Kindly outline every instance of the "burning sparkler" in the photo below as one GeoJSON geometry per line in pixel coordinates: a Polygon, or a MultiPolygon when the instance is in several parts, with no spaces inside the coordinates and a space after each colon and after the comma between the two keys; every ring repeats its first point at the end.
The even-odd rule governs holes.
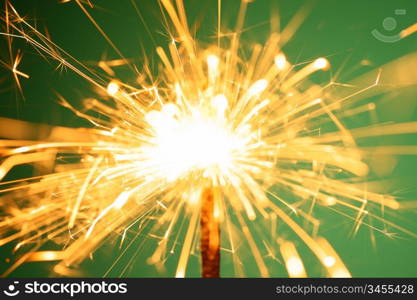
{"type": "MultiPolygon", "coordinates": [[[[384,215],[415,205],[411,202],[403,203],[395,197],[366,189],[360,183],[366,179],[369,168],[364,160],[376,148],[361,148],[356,140],[364,137],[410,133],[417,133],[417,123],[389,124],[348,130],[342,121],[344,117],[375,109],[375,104],[360,102],[381,86],[382,71],[375,72],[372,84],[345,95],[332,93],[331,88],[343,85],[334,81],[322,86],[308,83],[308,77],[316,72],[324,72],[330,68],[330,61],[323,56],[302,64],[292,65],[281,48],[292,34],[294,28],[271,34],[264,46],[255,45],[249,59],[242,58],[240,37],[247,1],[242,1],[236,29],[232,35],[222,35],[220,31],[221,2],[219,0],[218,42],[204,48],[193,37],[188,26],[183,1],[160,0],[174,28],[168,48],[156,48],[162,65],[158,79],[150,85],[141,80],[136,87],[119,80],[105,80],[59,47],[22,17],[10,3],[5,5],[4,33],[10,45],[13,38],[22,38],[42,53],[83,77],[97,89],[97,99],[86,99],[82,109],[77,109],[61,96],[61,103],[79,117],[89,121],[94,128],[37,127],[48,132],[43,140],[31,141],[27,134],[28,123],[0,118],[1,129],[13,125],[13,137],[1,141],[0,178],[4,178],[14,166],[25,164],[49,164],[49,171],[44,175],[1,183],[2,211],[0,222],[0,246],[13,243],[15,253],[25,247],[25,252],[14,259],[2,276],[7,276],[23,263],[29,261],[59,261],[54,268],[55,273],[70,276],[79,275],[74,268],[114,234],[119,232],[122,244],[126,244],[126,233],[145,219],[156,219],[148,231],[160,240],[148,263],[162,265],[171,252],[178,249],[179,223],[187,222],[175,275],[185,277],[190,255],[201,249],[203,277],[217,277],[220,273],[220,251],[230,251],[237,276],[244,276],[240,263],[239,247],[247,246],[262,277],[270,275],[264,256],[281,256],[289,277],[306,277],[308,272],[295,241],[277,232],[277,222],[284,224],[310,249],[330,277],[346,277],[352,275],[331,244],[318,234],[320,219],[313,214],[317,206],[353,219],[355,230],[364,225],[384,233],[387,225],[416,238],[416,233],[386,219],[384,215]],[[261,219],[272,234],[267,238],[264,231],[252,225],[256,218],[261,219]],[[42,248],[48,240],[63,245],[62,249],[53,251],[42,248]],[[340,111],[348,103],[351,108],[340,111]],[[376,220],[381,226],[374,225],[371,220],[376,220]],[[293,199],[285,199],[289,192],[293,199]],[[73,163],[61,163],[70,159],[73,163]]],[[[121,55],[122,59],[100,62],[99,67],[113,77],[112,67],[131,63],[121,55]]],[[[415,145],[377,148],[393,154],[416,153],[415,145]]],[[[121,54],[90,14],[83,1],[75,1],[115,50],[121,54]]],[[[22,57],[18,53],[10,69],[17,80],[29,76],[17,68],[22,57]]],[[[409,54],[400,63],[416,63],[416,54],[409,54]]],[[[141,76],[153,77],[146,65],[141,76]]]]}

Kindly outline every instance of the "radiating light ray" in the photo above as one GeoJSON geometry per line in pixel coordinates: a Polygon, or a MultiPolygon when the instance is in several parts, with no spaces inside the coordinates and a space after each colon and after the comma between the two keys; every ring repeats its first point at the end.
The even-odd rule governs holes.
{"type": "Polygon", "coordinates": [[[417,32],[417,23],[416,23],[412,25],[411,25],[405,29],[400,32],[400,36],[401,38],[405,38],[405,37],[409,36],[414,33],[417,32]]]}
{"type": "Polygon", "coordinates": [[[289,277],[293,277],[298,278],[307,277],[306,271],[305,271],[303,263],[294,245],[294,244],[289,241],[284,241],[286,242],[279,242],[280,246],[280,251],[286,265],[286,267],[289,277]]]}
{"type": "MultiPolygon", "coordinates": [[[[307,273],[296,242],[285,238],[291,232],[308,247],[330,277],[344,277],[352,275],[328,240],[319,237],[322,222],[316,215],[317,210],[342,215],[352,223],[353,233],[363,226],[388,235],[388,226],[415,238],[416,233],[386,218],[406,209],[415,208],[415,202],[407,201],[363,187],[372,171],[365,159],[375,153],[387,155],[413,155],[417,153],[415,145],[383,145],[362,147],[359,141],[363,138],[417,133],[416,122],[393,124],[371,124],[353,129],[346,125],[346,119],[375,109],[378,104],[365,102],[370,94],[387,92],[385,68],[369,74],[371,81],[332,82],[321,85],[309,83],[309,75],[331,69],[331,57],[322,57],[294,64],[283,48],[304,20],[307,10],[300,11],[281,33],[272,33],[264,45],[255,45],[246,61],[241,38],[248,3],[244,0],[240,5],[235,30],[229,35],[221,31],[222,2],[218,0],[217,35],[214,45],[203,46],[190,31],[183,1],[160,0],[160,6],[166,12],[169,43],[167,47],[155,46],[160,62],[160,74],[153,74],[146,62],[140,73],[130,58],[126,59],[83,4],[94,7],[90,2],[74,1],[121,58],[113,59],[101,58],[97,65],[105,75],[72,57],[22,17],[10,3],[6,3],[5,32],[10,54],[13,38],[24,39],[39,52],[79,75],[95,87],[97,97],[85,99],[83,108],[75,108],[69,100],[59,95],[60,103],[77,116],[90,122],[94,128],[36,127],[36,133],[30,133],[30,124],[1,118],[0,125],[17,127],[13,135],[0,129],[0,135],[13,140],[0,140],[0,180],[17,165],[51,163],[48,174],[0,183],[1,207],[5,214],[0,219],[0,246],[15,243],[16,258],[3,275],[8,275],[25,261],[59,261],[53,271],[66,276],[80,275],[75,268],[115,234],[120,234],[121,253],[104,274],[110,275],[124,259],[128,261],[119,275],[125,275],[144,247],[152,241],[157,244],[146,261],[161,270],[173,253],[179,253],[174,276],[186,277],[190,258],[199,251],[197,242],[202,192],[211,185],[216,195],[214,214],[223,231],[221,240],[212,239],[232,260],[236,277],[245,277],[244,256],[252,256],[259,276],[267,277],[275,272],[268,265],[280,252],[289,277],[306,277],[307,273]],[[114,77],[116,68],[127,67],[133,74],[135,83],[114,77]],[[40,248],[51,241],[64,247],[59,251],[40,248]],[[29,252],[20,254],[23,245],[33,246],[29,252]],[[332,90],[336,87],[346,89],[339,93],[332,90]]],[[[18,68],[22,55],[13,56],[11,71],[19,87],[19,77],[30,78],[18,68]]],[[[399,73],[403,65],[414,61],[412,55],[385,67],[399,73]]],[[[416,80],[396,76],[396,83],[412,85],[416,80]]],[[[142,20],[139,8],[133,0],[132,4],[142,20]]],[[[404,34],[408,37],[414,30],[412,25],[404,34]]]]}

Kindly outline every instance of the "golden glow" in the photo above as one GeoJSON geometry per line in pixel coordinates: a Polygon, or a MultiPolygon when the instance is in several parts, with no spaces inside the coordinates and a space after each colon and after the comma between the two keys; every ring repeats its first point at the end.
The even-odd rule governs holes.
{"type": "Polygon", "coordinates": [[[167,180],[173,181],[186,175],[190,172],[202,172],[203,176],[220,177],[226,176],[234,166],[234,154],[244,151],[245,146],[251,142],[251,133],[247,131],[236,133],[226,124],[224,119],[217,118],[219,111],[224,112],[227,106],[227,101],[224,96],[217,96],[211,101],[212,105],[205,110],[198,108],[192,108],[188,116],[181,115],[175,105],[171,104],[169,109],[163,109],[159,111],[150,111],[145,117],[151,127],[150,129],[154,135],[149,141],[149,145],[141,148],[147,161],[165,175],[167,180]],[[211,116],[213,109],[216,113],[211,116]]]}
{"type": "MultiPolygon", "coordinates": [[[[302,244],[310,249],[321,268],[331,277],[349,277],[350,272],[330,242],[317,236],[323,223],[319,217],[328,213],[341,214],[357,230],[360,225],[389,236],[388,227],[415,237],[416,233],[386,219],[386,215],[407,207],[415,208],[415,200],[405,204],[395,196],[386,195],[378,185],[368,181],[369,157],[375,153],[387,155],[417,154],[415,145],[362,147],[355,139],[417,133],[417,122],[374,124],[377,104],[369,104],[368,97],[384,78],[380,72],[372,73],[371,81],[311,83],[309,75],[332,68],[328,59],[322,58],[294,63],[296,54],[283,53],[284,42],[296,29],[294,23],[281,34],[273,32],[263,46],[255,45],[251,51],[242,51],[240,40],[247,1],[243,2],[232,34],[223,34],[220,17],[217,40],[210,45],[202,45],[190,30],[182,1],[160,0],[171,26],[166,47],[155,47],[155,57],[147,57],[144,62],[159,58],[158,74],[152,74],[153,65],[146,63],[138,70],[138,65],[125,58],[93,18],[81,0],[76,3],[119,57],[112,60],[99,59],[94,70],[68,55],[45,35],[27,21],[8,2],[5,34],[12,50],[12,38],[18,36],[60,65],[79,75],[92,85],[97,93],[94,98],[85,99],[85,107],[78,109],[60,95],[59,100],[64,107],[91,124],[90,128],[68,128],[56,126],[42,126],[0,118],[0,155],[0,180],[16,166],[33,163],[40,176],[0,183],[1,216],[0,221],[0,246],[12,243],[17,257],[2,276],[6,276],[25,261],[58,260],[53,271],[66,276],[80,276],[73,269],[114,235],[121,248],[149,243],[155,250],[146,260],[164,273],[165,261],[171,257],[178,257],[174,276],[186,277],[189,259],[199,253],[198,232],[202,192],[209,186],[217,192],[214,213],[222,230],[221,249],[233,261],[234,275],[245,276],[245,258],[252,257],[259,276],[268,277],[275,262],[281,262],[290,277],[307,277],[303,259],[296,249],[302,244]],[[369,113],[371,121],[362,128],[349,128],[344,121],[360,113],[364,122],[369,113]],[[115,67],[133,71],[132,77],[115,79],[115,67]],[[61,251],[36,251],[39,245],[47,247],[51,241],[62,247],[61,251]],[[28,246],[29,255],[17,255],[28,246]],[[293,236],[295,241],[283,240],[293,236]],[[133,230],[136,239],[130,239],[133,230]]],[[[417,83],[414,69],[406,69],[417,57],[412,55],[389,66],[411,84],[417,83]]],[[[20,77],[28,78],[27,74],[17,71],[22,55],[14,55],[8,66],[18,85],[20,77]]],[[[127,261],[122,249],[120,255],[103,276],[113,275],[121,261],[127,261]]],[[[404,34],[414,32],[416,27],[410,27],[404,34]]],[[[331,72],[332,80],[336,80],[338,72],[331,72]]]]}

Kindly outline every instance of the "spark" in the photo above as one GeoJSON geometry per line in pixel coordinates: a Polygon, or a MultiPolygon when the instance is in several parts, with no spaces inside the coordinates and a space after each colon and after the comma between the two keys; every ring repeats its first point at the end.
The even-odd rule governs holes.
{"type": "Polygon", "coordinates": [[[289,241],[284,241],[286,242],[279,241],[281,254],[285,262],[289,277],[293,277],[298,278],[306,277],[306,274],[304,266],[302,261],[293,243],[289,241]]]}
{"type": "MultiPolygon", "coordinates": [[[[235,30],[231,35],[221,32],[221,0],[218,4],[217,36],[214,45],[204,46],[192,36],[183,1],[160,0],[161,6],[171,21],[168,47],[156,47],[161,72],[155,76],[145,63],[140,73],[130,58],[126,59],[85,6],[94,7],[90,1],[74,1],[121,58],[101,59],[96,66],[106,74],[101,74],[68,54],[23,18],[10,3],[6,4],[8,16],[2,17],[8,28],[3,34],[9,40],[21,37],[46,56],[79,75],[94,86],[97,96],[84,100],[84,108],[78,110],[60,95],[60,102],[77,116],[91,122],[93,128],[66,128],[52,125],[44,139],[33,141],[27,135],[32,124],[0,119],[0,124],[16,124],[15,139],[0,140],[0,179],[4,178],[14,166],[30,163],[50,168],[48,174],[0,183],[3,214],[0,219],[0,246],[14,243],[16,251],[30,245],[26,253],[16,256],[2,276],[6,276],[26,261],[56,261],[54,272],[68,276],[80,275],[74,269],[110,238],[120,236],[119,247],[126,247],[105,274],[110,273],[134,244],[138,251],[152,240],[157,243],[147,261],[161,269],[172,253],[179,253],[174,276],[185,277],[191,256],[201,250],[196,238],[201,234],[208,238],[207,246],[214,254],[218,248],[232,259],[236,276],[245,276],[242,256],[250,254],[260,276],[267,277],[272,274],[268,259],[282,262],[289,277],[307,277],[310,271],[302,252],[297,250],[300,243],[306,245],[329,277],[350,277],[351,273],[331,243],[321,235],[321,220],[315,214],[316,210],[342,215],[351,222],[355,232],[362,226],[384,233],[387,226],[416,238],[416,233],[384,218],[416,205],[414,201],[407,201],[361,186],[367,183],[370,168],[365,159],[375,151],[389,155],[416,155],[416,145],[361,147],[357,141],[364,138],[417,133],[416,122],[376,124],[350,129],[344,122],[345,118],[375,110],[377,104],[363,101],[384,84],[384,73],[379,71],[368,86],[358,88],[357,82],[340,83],[335,81],[321,86],[308,81],[312,74],[332,70],[331,57],[320,57],[294,65],[283,48],[303,19],[306,12],[301,10],[281,33],[272,33],[264,46],[255,45],[248,60],[244,58],[240,39],[248,1],[242,1],[235,30]],[[113,68],[125,66],[133,72],[136,84],[116,77],[113,68]],[[198,226],[206,221],[208,215],[212,229],[205,233],[198,226]],[[44,249],[49,241],[62,246],[60,251],[44,249]],[[211,203],[206,216],[203,212],[205,200],[211,203]],[[128,238],[136,227],[134,238],[128,238]]],[[[17,54],[11,70],[19,86],[18,76],[30,77],[17,69],[23,55],[17,54]]],[[[402,60],[401,67],[416,61],[416,55],[402,60]]],[[[407,36],[416,30],[411,27],[401,34],[407,36]]]]}
{"type": "Polygon", "coordinates": [[[411,25],[400,32],[400,37],[403,38],[407,37],[416,32],[417,32],[417,23],[416,23],[412,25],[411,25]]]}

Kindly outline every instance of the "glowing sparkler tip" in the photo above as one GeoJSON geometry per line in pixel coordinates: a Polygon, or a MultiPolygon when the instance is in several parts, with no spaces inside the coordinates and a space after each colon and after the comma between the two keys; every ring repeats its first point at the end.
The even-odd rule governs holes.
{"type": "Polygon", "coordinates": [[[250,132],[233,133],[222,121],[224,112],[227,108],[228,102],[226,97],[222,94],[220,94],[211,99],[211,107],[197,107],[191,108],[191,112],[184,115],[182,114],[178,116],[178,107],[173,104],[164,105],[161,111],[152,110],[146,114],[145,118],[154,134],[149,147],[144,149],[147,159],[164,173],[168,181],[175,180],[191,171],[201,171],[204,178],[221,176],[221,170],[230,168],[233,163],[233,152],[242,149],[248,141],[248,134],[250,137],[250,132]],[[211,113],[214,107],[216,114],[211,113]]]}

